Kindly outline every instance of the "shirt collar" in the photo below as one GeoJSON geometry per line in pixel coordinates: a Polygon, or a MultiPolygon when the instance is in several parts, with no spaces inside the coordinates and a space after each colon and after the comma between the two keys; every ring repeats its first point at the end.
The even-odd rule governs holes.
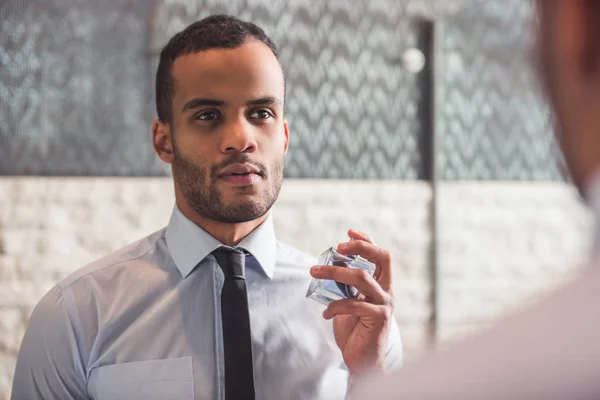
{"type": "MultiPolygon", "coordinates": [[[[165,233],[166,242],[170,253],[177,267],[184,278],[188,276],[198,264],[219,247],[224,245],[189,219],[175,206],[165,233]]],[[[255,257],[259,266],[268,278],[272,280],[276,259],[276,239],[272,217],[270,213],[266,220],[239,243],[237,247],[243,248],[255,257]]]]}
{"type": "Polygon", "coordinates": [[[586,181],[582,191],[582,196],[589,207],[590,207],[596,218],[596,220],[600,219],[600,168],[597,168],[590,176],[586,181]]]}
{"type": "Polygon", "coordinates": [[[586,181],[582,191],[582,196],[592,212],[595,225],[594,230],[594,238],[592,244],[592,261],[597,263],[600,258],[600,168],[597,168],[586,181]]]}

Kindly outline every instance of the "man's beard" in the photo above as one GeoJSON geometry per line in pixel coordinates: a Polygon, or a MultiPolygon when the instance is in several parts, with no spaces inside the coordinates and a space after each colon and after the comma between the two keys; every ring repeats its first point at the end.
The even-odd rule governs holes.
{"type": "Polygon", "coordinates": [[[283,156],[277,159],[269,171],[264,164],[253,161],[246,155],[239,153],[225,161],[210,168],[210,173],[204,168],[183,156],[180,151],[174,148],[173,172],[174,178],[183,196],[191,208],[202,217],[225,223],[239,223],[251,221],[264,216],[272,206],[278,197],[282,184],[283,176],[284,160],[283,156]],[[229,165],[238,163],[250,163],[261,170],[262,174],[261,178],[267,183],[267,187],[255,195],[256,199],[233,200],[230,204],[225,204],[223,196],[217,185],[218,172],[229,165]]]}

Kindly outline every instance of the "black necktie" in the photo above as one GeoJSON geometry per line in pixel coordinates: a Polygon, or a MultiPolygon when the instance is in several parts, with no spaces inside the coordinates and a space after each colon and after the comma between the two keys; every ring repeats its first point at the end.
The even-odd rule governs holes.
{"type": "Polygon", "coordinates": [[[224,272],[225,279],[221,294],[221,315],[224,347],[225,373],[225,400],[255,400],[253,365],[251,335],[246,284],[244,276],[246,254],[242,250],[225,247],[221,247],[213,252],[214,257],[224,272]]]}

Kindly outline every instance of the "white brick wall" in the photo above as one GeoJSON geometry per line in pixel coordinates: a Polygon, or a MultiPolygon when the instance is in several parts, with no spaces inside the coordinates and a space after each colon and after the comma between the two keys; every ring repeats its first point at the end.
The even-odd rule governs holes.
{"type": "MultiPolygon", "coordinates": [[[[438,191],[439,261],[438,302],[439,338],[445,340],[484,326],[491,318],[563,280],[587,256],[590,221],[572,189],[566,185],[551,183],[457,183],[443,183],[438,191]]],[[[15,356],[32,307],[49,287],[66,274],[92,260],[166,225],[174,201],[170,178],[0,178],[0,399],[7,398],[13,373],[15,356]]],[[[431,187],[421,182],[287,180],[274,211],[276,228],[281,239],[315,255],[327,247],[345,239],[345,231],[351,227],[370,232],[380,246],[390,249],[394,260],[397,316],[410,358],[427,344],[428,320],[432,310],[430,299],[432,284],[429,269],[431,187]]]]}
{"type": "Polygon", "coordinates": [[[438,243],[440,255],[438,295],[439,339],[446,340],[484,326],[491,319],[529,301],[535,300],[539,294],[545,292],[568,279],[587,259],[591,251],[592,222],[589,212],[582,205],[575,190],[569,186],[559,183],[480,182],[476,183],[442,183],[438,192],[439,238],[438,243]]]}

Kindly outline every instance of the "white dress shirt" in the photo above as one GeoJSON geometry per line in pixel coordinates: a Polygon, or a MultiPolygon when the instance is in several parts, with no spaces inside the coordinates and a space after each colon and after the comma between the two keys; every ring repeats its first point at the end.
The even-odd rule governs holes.
{"type": "MultiPolygon", "coordinates": [[[[224,372],[220,308],[220,294],[224,275],[210,252],[223,245],[188,219],[175,207],[168,227],[77,271],[55,286],[39,303],[34,310],[19,353],[13,386],[12,400],[122,399],[224,399],[224,372]]],[[[322,318],[323,306],[304,297],[310,281],[309,269],[317,260],[276,240],[271,216],[238,245],[250,252],[246,265],[246,275],[253,347],[256,398],[260,400],[344,399],[349,374],[333,338],[332,322],[322,318]]],[[[388,343],[387,359],[391,368],[401,366],[402,346],[395,322],[388,343]]]]}

